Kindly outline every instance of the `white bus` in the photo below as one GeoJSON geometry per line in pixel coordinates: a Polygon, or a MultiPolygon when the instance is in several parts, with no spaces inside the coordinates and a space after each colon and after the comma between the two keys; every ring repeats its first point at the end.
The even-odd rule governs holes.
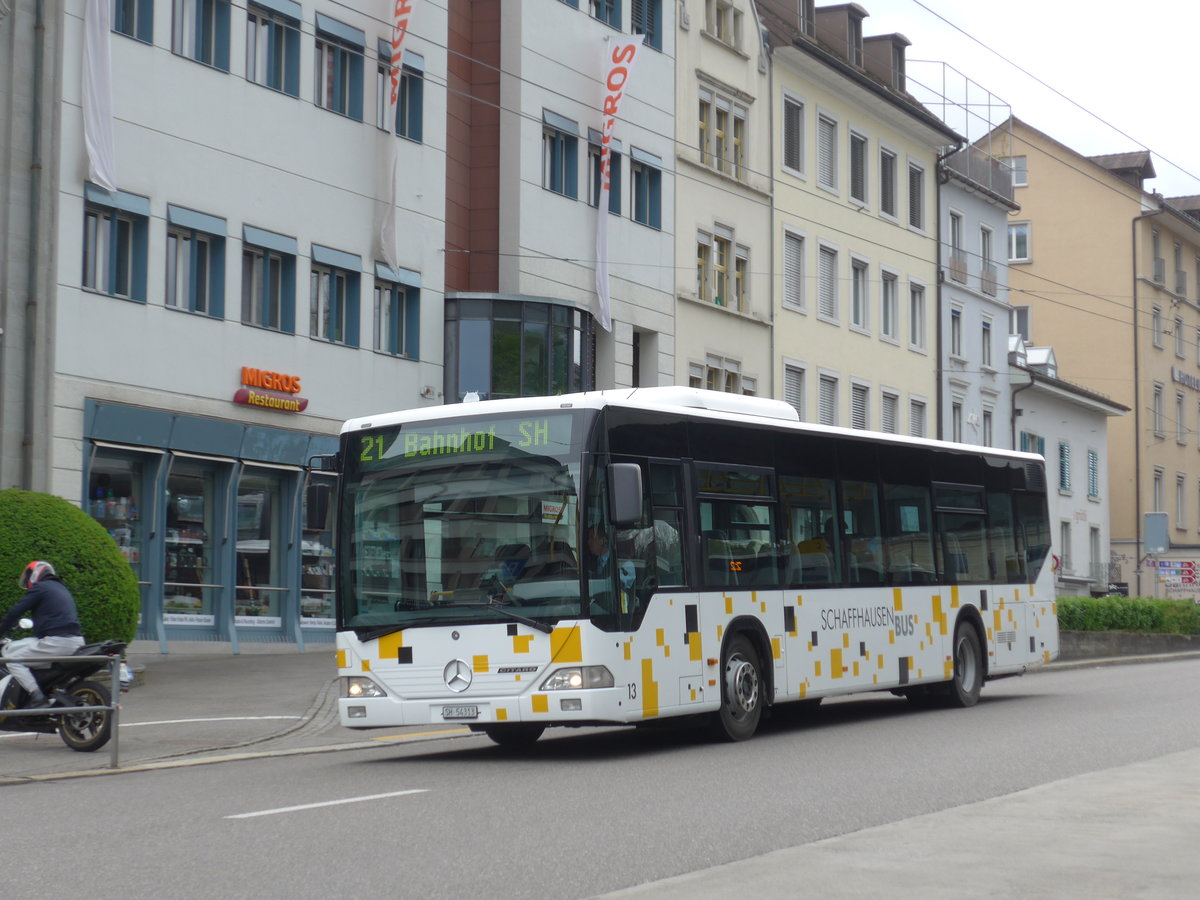
{"type": "Polygon", "coordinates": [[[642,724],[703,715],[718,737],[747,740],[772,705],[865,691],[889,691],[922,703],[972,706],[986,680],[1020,673],[1057,656],[1057,637],[1043,458],[1033,455],[801,423],[786,402],[666,386],[468,403],[354,419],[342,429],[337,552],[337,653],[340,724],[355,729],[459,722],[505,745],[535,741],[547,726],[642,724]]]}

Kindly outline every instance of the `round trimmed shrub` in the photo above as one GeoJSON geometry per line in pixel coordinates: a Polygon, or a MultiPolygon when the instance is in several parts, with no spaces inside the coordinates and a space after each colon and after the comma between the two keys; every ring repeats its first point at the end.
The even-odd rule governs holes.
{"type": "Polygon", "coordinates": [[[135,636],[140,599],[136,577],[114,540],[102,526],[83,511],[62,498],[47,494],[10,489],[0,491],[0,616],[6,612],[23,596],[17,581],[27,563],[38,558],[50,562],[75,599],[85,640],[92,642],[107,640],[129,641],[135,636]]]}

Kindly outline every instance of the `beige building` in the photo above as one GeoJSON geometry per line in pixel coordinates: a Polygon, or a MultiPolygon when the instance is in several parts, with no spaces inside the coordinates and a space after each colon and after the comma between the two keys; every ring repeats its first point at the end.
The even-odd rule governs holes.
{"type": "Polygon", "coordinates": [[[739,393],[771,395],[771,112],[767,56],[753,0],[680,4],[676,45],[676,160],[675,383],[739,393]]]}
{"type": "Polygon", "coordinates": [[[1014,171],[1015,198],[1020,207],[1008,225],[1009,284],[1017,329],[1036,344],[1053,344],[1058,361],[1076,382],[1131,408],[1131,414],[1110,421],[1108,441],[1112,550],[1110,581],[1128,582],[1132,593],[1196,596],[1189,568],[1174,570],[1162,580],[1154,577],[1159,567],[1141,565],[1149,550],[1144,544],[1144,514],[1166,512],[1171,549],[1161,558],[1188,563],[1200,556],[1200,220],[1186,197],[1176,201],[1148,191],[1144,184],[1156,174],[1147,151],[1086,158],[1016,118],[1002,131],[1014,171]]]}
{"type": "Polygon", "coordinates": [[[867,10],[855,3],[815,8],[812,3],[759,0],[757,6],[772,47],[772,106],[776,119],[774,165],[775,348],[776,394],[794,404],[806,421],[927,436],[936,435],[938,252],[937,162],[941,154],[962,144],[960,136],[925,109],[905,89],[906,38],[898,34],[863,37],[867,10]]]}

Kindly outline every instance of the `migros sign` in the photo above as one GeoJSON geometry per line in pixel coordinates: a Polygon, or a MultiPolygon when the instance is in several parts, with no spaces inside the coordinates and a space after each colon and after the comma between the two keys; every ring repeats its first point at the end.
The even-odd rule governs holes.
{"type": "Polygon", "coordinates": [[[241,387],[233,396],[234,403],[285,412],[301,412],[307,407],[308,399],[298,396],[301,386],[300,376],[281,373],[244,366],[241,369],[241,387]]]}

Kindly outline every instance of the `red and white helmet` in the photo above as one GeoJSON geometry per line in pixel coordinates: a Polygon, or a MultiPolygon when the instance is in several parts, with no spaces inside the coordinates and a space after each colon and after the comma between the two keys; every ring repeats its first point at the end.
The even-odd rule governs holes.
{"type": "Polygon", "coordinates": [[[18,584],[25,591],[46,577],[51,576],[56,576],[56,572],[53,566],[48,562],[40,560],[36,560],[31,562],[26,566],[18,580],[18,584]]]}

